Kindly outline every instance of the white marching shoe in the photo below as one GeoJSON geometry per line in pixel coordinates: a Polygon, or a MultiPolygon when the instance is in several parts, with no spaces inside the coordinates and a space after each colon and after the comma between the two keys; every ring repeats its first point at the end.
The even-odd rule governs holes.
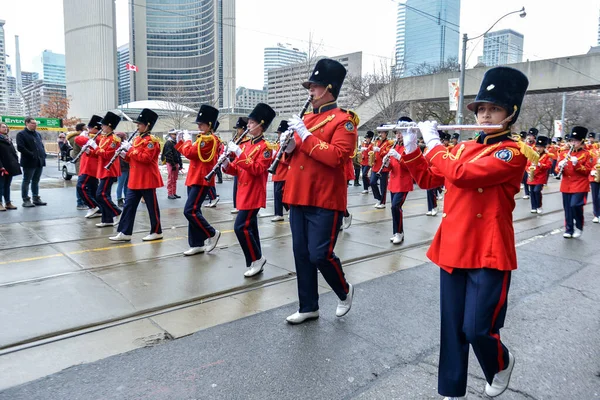
{"type": "Polygon", "coordinates": [[[570,233],[566,233],[566,231],[563,235],[564,238],[572,238],[573,236],[574,235],[570,233]]]}
{"type": "Polygon", "coordinates": [[[350,310],[352,305],[354,289],[353,285],[349,284],[348,282],[349,289],[346,300],[338,300],[338,304],[336,310],[336,316],[338,317],[342,317],[347,314],[350,310]]]}
{"type": "Polygon", "coordinates": [[[204,253],[205,251],[205,247],[203,246],[201,247],[192,247],[186,251],[185,251],[182,253],[186,256],[191,256],[197,254],[204,253]]]}
{"type": "Polygon", "coordinates": [[[485,392],[487,396],[494,397],[498,396],[506,390],[509,384],[512,371],[514,366],[515,360],[514,356],[509,352],[509,362],[507,368],[499,372],[494,376],[493,381],[491,385],[486,382],[485,392]]]}
{"type": "Polygon", "coordinates": [[[576,227],[572,236],[573,238],[577,238],[581,237],[582,233],[582,230],[581,230],[577,228],[576,227]]]}
{"type": "Polygon", "coordinates": [[[431,216],[436,216],[438,214],[438,210],[437,208],[433,208],[431,211],[431,216]]]}
{"type": "Polygon", "coordinates": [[[232,214],[236,214],[240,211],[236,208],[232,208],[234,209],[231,209],[230,213],[232,214]]]}
{"type": "Polygon", "coordinates": [[[284,217],[279,215],[275,215],[271,220],[271,222],[275,222],[284,221],[284,217]]]}
{"type": "Polygon", "coordinates": [[[96,214],[98,214],[100,213],[100,209],[98,207],[94,207],[96,208],[89,209],[85,216],[85,218],[92,218],[96,216],[96,214]]]}
{"type": "Polygon", "coordinates": [[[378,200],[377,203],[372,207],[377,208],[381,205],[381,204],[380,200],[379,202],[378,200]]]}
{"type": "Polygon", "coordinates": [[[395,244],[400,244],[403,242],[404,238],[404,233],[396,233],[393,238],[392,243],[395,244]]]}
{"type": "Polygon", "coordinates": [[[263,257],[260,259],[252,262],[249,268],[244,274],[245,277],[252,277],[262,272],[266,263],[266,259],[263,257]]]}
{"type": "Polygon", "coordinates": [[[216,207],[216,206],[220,200],[220,198],[221,197],[217,196],[216,197],[214,200],[210,201],[206,207],[212,208],[216,207]]]}
{"type": "Polygon", "coordinates": [[[538,213],[537,212],[537,209],[531,209],[530,212],[534,214],[538,213]]]}
{"type": "Polygon", "coordinates": [[[319,312],[317,309],[317,311],[301,313],[302,312],[296,312],[286,318],[287,322],[293,325],[298,324],[300,324],[306,321],[313,320],[319,318],[319,312]]]}
{"type": "Polygon", "coordinates": [[[467,399],[467,398],[466,394],[465,396],[455,397],[444,397],[444,400],[460,400],[467,399]]]}
{"type": "Polygon", "coordinates": [[[116,236],[110,237],[109,236],[109,240],[114,241],[130,241],[131,239],[131,235],[127,235],[123,233],[119,232],[118,232],[116,236]]]}
{"type": "Polygon", "coordinates": [[[524,194],[523,199],[528,199],[531,197],[529,195],[525,195],[524,194]]]}
{"type": "Polygon", "coordinates": [[[598,217],[594,217],[592,220],[593,223],[599,223],[599,219],[598,217]]]}
{"type": "Polygon", "coordinates": [[[343,217],[343,221],[342,228],[344,230],[348,229],[350,227],[352,223],[352,214],[348,214],[350,215],[347,217],[343,217]]]}
{"type": "Polygon", "coordinates": [[[149,241],[158,240],[163,238],[163,234],[161,233],[152,233],[142,238],[143,241],[149,241]]]}
{"type": "Polygon", "coordinates": [[[118,226],[119,222],[120,222],[121,216],[123,214],[120,214],[115,217],[114,217],[112,225],[114,226],[118,226]]]}
{"type": "Polygon", "coordinates": [[[360,193],[363,194],[368,194],[368,190],[364,190],[360,193]]]}
{"type": "Polygon", "coordinates": [[[213,250],[216,246],[221,236],[221,232],[219,230],[215,230],[215,235],[212,237],[207,239],[206,241],[205,248],[206,252],[209,252],[213,250]]]}
{"type": "Polygon", "coordinates": [[[112,227],[113,225],[113,223],[107,223],[101,222],[96,224],[95,225],[95,226],[100,228],[107,227],[112,227]]]}
{"type": "Polygon", "coordinates": [[[543,209],[541,207],[536,210],[538,214],[542,214],[543,213],[543,209]]]}
{"type": "Polygon", "coordinates": [[[386,208],[386,204],[379,203],[376,207],[375,205],[375,208],[380,209],[384,209],[386,208]]]}

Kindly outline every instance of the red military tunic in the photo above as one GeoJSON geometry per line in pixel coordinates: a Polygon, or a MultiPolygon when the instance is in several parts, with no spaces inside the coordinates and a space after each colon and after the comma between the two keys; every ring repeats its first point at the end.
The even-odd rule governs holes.
{"type": "Polygon", "coordinates": [[[224,169],[225,173],[238,177],[238,184],[236,202],[236,208],[240,210],[251,210],[266,207],[266,188],[268,177],[268,169],[272,162],[272,151],[262,135],[261,135],[239,145],[242,153],[224,169]]]}
{"type": "MultiPolygon", "coordinates": [[[[275,182],[285,181],[287,176],[288,170],[288,156],[285,152],[281,158],[274,175],[272,175],[272,181],[275,182]]],[[[278,152],[280,148],[280,144],[279,143],[275,145],[274,154],[278,152]]]]}
{"type": "Polygon", "coordinates": [[[353,161],[354,155],[351,155],[347,160],[345,163],[345,176],[347,181],[354,180],[355,178],[354,166],[353,161]]]}
{"type": "MultiPolygon", "coordinates": [[[[564,193],[574,193],[589,192],[589,180],[588,176],[594,167],[592,155],[585,149],[581,149],[572,152],[568,157],[577,157],[578,161],[577,165],[573,165],[569,160],[564,167],[563,174],[561,182],[560,191],[564,193]]],[[[559,163],[568,156],[568,150],[560,155],[556,168],[557,173],[560,170],[559,163]]]]}
{"type": "Polygon", "coordinates": [[[290,157],[283,202],[290,205],[303,206],[312,206],[339,211],[345,211],[347,206],[347,183],[345,175],[345,165],[355,149],[358,137],[356,128],[358,121],[357,115],[337,107],[334,102],[323,106],[315,113],[306,113],[303,119],[307,129],[313,133],[303,141],[295,133],[296,148],[290,157]]]}
{"type": "MultiPolygon", "coordinates": [[[[79,171],[80,175],[87,175],[92,177],[96,177],[98,160],[94,157],[84,152],[80,158],[80,169],[79,171]]],[[[88,137],[79,135],[75,138],[75,142],[82,148],[83,148],[90,138],[88,137]]],[[[99,135],[96,135],[94,139],[98,142],[99,135]]]]}
{"type": "Polygon", "coordinates": [[[361,163],[360,161],[361,166],[369,166],[369,152],[373,150],[372,149],[373,145],[370,143],[365,146],[361,146],[365,148],[365,150],[361,150],[361,163]]]}
{"type": "Polygon", "coordinates": [[[128,183],[128,188],[133,190],[146,189],[155,189],[164,185],[158,166],[158,161],[160,153],[160,144],[158,138],[148,133],[136,137],[133,142],[132,146],[126,154],[125,160],[130,164],[130,171],[128,183]]]}
{"type": "Polygon", "coordinates": [[[121,144],[121,139],[113,133],[106,135],[99,135],[98,146],[96,149],[91,151],[91,155],[97,158],[97,171],[95,176],[99,179],[103,179],[111,177],[117,177],[121,176],[121,168],[119,160],[115,160],[108,171],[104,168],[110,161],[121,144]]]}
{"type": "Polygon", "coordinates": [[[527,160],[520,149],[518,144],[510,140],[505,140],[490,145],[471,141],[461,143],[450,152],[442,146],[436,146],[424,157],[419,150],[403,156],[403,160],[421,188],[435,188],[445,183],[446,191],[445,201],[441,224],[427,253],[427,257],[450,274],[454,268],[490,268],[500,270],[515,270],[517,265],[512,213],[515,207],[514,197],[520,190],[520,185],[527,160]]]}
{"type": "MultiPolygon", "coordinates": [[[[382,141],[380,140],[376,142],[375,146],[380,148],[379,152],[375,152],[375,158],[373,167],[373,171],[379,172],[382,165],[383,158],[386,156],[389,151],[393,147],[394,141],[388,140],[382,141]]],[[[389,166],[383,168],[382,172],[389,172],[389,166]]]]}
{"type": "Polygon", "coordinates": [[[199,186],[215,186],[215,173],[210,181],[206,181],[204,178],[214,167],[218,159],[219,150],[221,147],[221,141],[213,134],[198,135],[196,140],[193,144],[191,140],[178,142],[174,147],[178,151],[190,161],[187,175],[185,183],[186,186],[198,185],[199,186]]]}
{"type": "MultiPolygon", "coordinates": [[[[389,192],[396,193],[413,191],[413,179],[403,160],[398,161],[394,157],[390,157],[390,172],[388,186],[389,192]]],[[[399,154],[403,154],[404,150],[404,146],[398,144],[395,148],[399,154]]]]}
{"type": "Polygon", "coordinates": [[[529,179],[529,170],[532,164],[531,161],[528,161],[526,167],[526,172],[528,172],[528,176],[527,185],[533,185],[546,184],[548,180],[548,173],[547,171],[551,169],[552,165],[552,159],[548,153],[543,153],[540,157],[534,171],[534,179],[532,180],[529,179]]]}

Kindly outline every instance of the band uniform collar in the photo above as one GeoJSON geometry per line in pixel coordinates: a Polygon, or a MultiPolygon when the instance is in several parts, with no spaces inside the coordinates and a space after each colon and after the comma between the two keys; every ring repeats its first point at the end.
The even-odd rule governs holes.
{"type": "Polygon", "coordinates": [[[504,131],[492,134],[486,134],[485,132],[481,132],[481,133],[477,139],[477,143],[481,144],[490,145],[498,143],[507,140],[511,140],[511,133],[509,129],[504,131]]]}
{"type": "Polygon", "coordinates": [[[251,141],[252,144],[255,144],[261,141],[264,137],[264,133],[261,133],[259,136],[255,137],[252,138],[251,141]]]}
{"type": "Polygon", "coordinates": [[[314,114],[318,114],[324,112],[337,108],[337,104],[335,100],[334,102],[323,104],[325,105],[320,106],[317,110],[313,110],[314,114]]]}

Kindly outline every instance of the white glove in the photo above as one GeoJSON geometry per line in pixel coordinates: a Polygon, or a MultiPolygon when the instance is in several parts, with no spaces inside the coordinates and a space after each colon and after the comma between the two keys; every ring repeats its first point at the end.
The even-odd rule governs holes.
{"type": "Polygon", "coordinates": [[[241,149],[235,142],[231,141],[230,141],[227,146],[227,148],[226,152],[229,153],[235,153],[235,155],[239,157],[241,155],[242,151],[241,149]]]}
{"type": "Polygon", "coordinates": [[[93,139],[89,139],[87,143],[88,147],[91,147],[93,149],[97,149],[98,146],[97,145],[96,141],[93,139]]]}
{"type": "Polygon", "coordinates": [[[401,157],[400,153],[398,153],[398,151],[394,149],[391,149],[388,153],[392,158],[393,156],[396,160],[400,161],[401,157]]]}
{"type": "Polygon", "coordinates": [[[362,151],[366,151],[367,149],[367,147],[361,147],[360,150],[362,151]]]}
{"type": "Polygon", "coordinates": [[[121,144],[120,149],[121,147],[122,151],[126,152],[132,147],[131,142],[127,141],[123,141],[121,144]]]}
{"type": "Polygon", "coordinates": [[[221,169],[224,173],[228,167],[230,163],[229,159],[230,158],[226,157],[221,165],[221,169]]]}
{"type": "Polygon", "coordinates": [[[596,171],[595,169],[591,171],[591,176],[594,176],[594,178],[597,174],[597,169],[596,171]]]}
{"type": "Polygon", "coordinates": [[[184,130],[183,133],[183,140],[186,141],[190,140],[191,142],[191,138],[192,138],[190,133],[186,130],[184,130]]]}
{"type": "Polygon", "coordinates": [[[88,154],[88,156],[91,152],[91,150],[89,147],[85,149],[85,154],[88,154]]]}
{"type": "Polygon", "coordinates": [[[405,154],[408,154],[414,152],[417,148],[418,147],[417,142],[417,130],[413,128],[410,128],[406,130],[403,130],[402,134],[403,138],[403,142],[405,149],[405,154]]]}
{"type": "Polygon", "coordinates": [[[578,158],[575,156],[571,156],[570,161],[571,161],[573,165],[577,165],[578,161],[578,158]]]}
{"type": "Polygon", "coordinates": [[[566,165],[567,161],[568,160],[564,159],[558,163],[559,168],[563,168],[566,165]]]}
{"type": "Polygon", "coordinates": [[[303,142],[308,136],[313,135],[308,130],[302,120],[298,115],[294,115],[288,123],[289,128],[290,128],[297,132],[303,142]]]}
{"type": "Polygon", "coordinates": [[[180,142],[184,140],[183,138],[184,136],[184,132],[182,131],[177,131],[176,138],[176,142],[180,142]]]}
{"type": "Polygon", "coordinates": [[[380,148],[376,146],[375,146],[371,149],[375,152],[379,152],[380,150],[380,148]]]}
{"type": "Polygon", "coordinates": [[[124,159],[126,158],[126,154],[127,152],[128,151],[124,150],[120,152],[119,155],[119,156],[124,159]]]}
{"type": "MultiPolygon", "coordinates": [[[[287,146],[285,150],[285,152],[289,154],[293,152],[296,146],[296,143],[294,137],[292,136],[289,141],[287,146]]],[[[280,143],[285,143],[285,142],[290,135],[293,135],[293,131],[289,130],[281,134],[280,141],[280,143]]]]}
{"type": "Polygon", "coordinates": [[[441,143],[437,129],[437,121],[426,121],[424,122],[419,122],[417,125],[423,137],[425,143],[428,149],[431,149],[436,146],[441,144],[441,143]]]}

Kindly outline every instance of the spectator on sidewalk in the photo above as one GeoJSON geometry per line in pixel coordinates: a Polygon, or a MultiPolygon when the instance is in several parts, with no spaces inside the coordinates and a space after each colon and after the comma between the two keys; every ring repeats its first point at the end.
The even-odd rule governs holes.
{"type": "Polygon", "coordinates": [[[23,207],[45,206],[47,203],[42,201],[39,195],[39,183],[43,169],[46,164],[46,154],[40,133],[36,131],[37,125],[37,121],[32,117],[25,118],[25,129],[17,133],[16,142],[17,140],[17,149],[21,154],[20,164],[23,168],[23,179],[21,189],[23,201],[23,207]],[[29,193],[30,185],[33,199],[29,197],[29,193]]]}
{"type": "Polygon", "coordinates": [[[0,211],[13,210],[17,209],[17,207],[11,204],[10,195],[11,184],[13,176],[20,175],[21,173],[18,156],[13,144],[9,136],[9,127],[4,123],[0,123],[0,211]],[[4,206],[2,203],[2,198],[4,198],[4,206]]]}
{"type": "MultiPolygon", "coordinates": [[[[85,129],[85,123],[78,123],[75,128],[77,131],[69,133],[66,137],[66,140],[71,148],[70,154],[69,155],[70,159],[74,159],[78,155],[82,148],[75,142],[75,138],[81,134],[85,129]]],[[[88,208],[82,199],[78,190],[76,190],[77,210],[87,210],[88,208]]],[[[80,167],[80,159],[75,163],[76,171],[76,175],[79,175],[80,167]]]]}
{"type": "Polygon", "coordinates": [[[177,179],[179,174],[179,170],[182,168],[182,161],[181,154],[177,151],[175,147],[177,131],[173,130],[169,132],[169,133],[165,142],[161,159],[166,164],[168,173],[167,184],[168,199],[176,199],[182,197],[176,194],[177,188],[177,179]]]}

